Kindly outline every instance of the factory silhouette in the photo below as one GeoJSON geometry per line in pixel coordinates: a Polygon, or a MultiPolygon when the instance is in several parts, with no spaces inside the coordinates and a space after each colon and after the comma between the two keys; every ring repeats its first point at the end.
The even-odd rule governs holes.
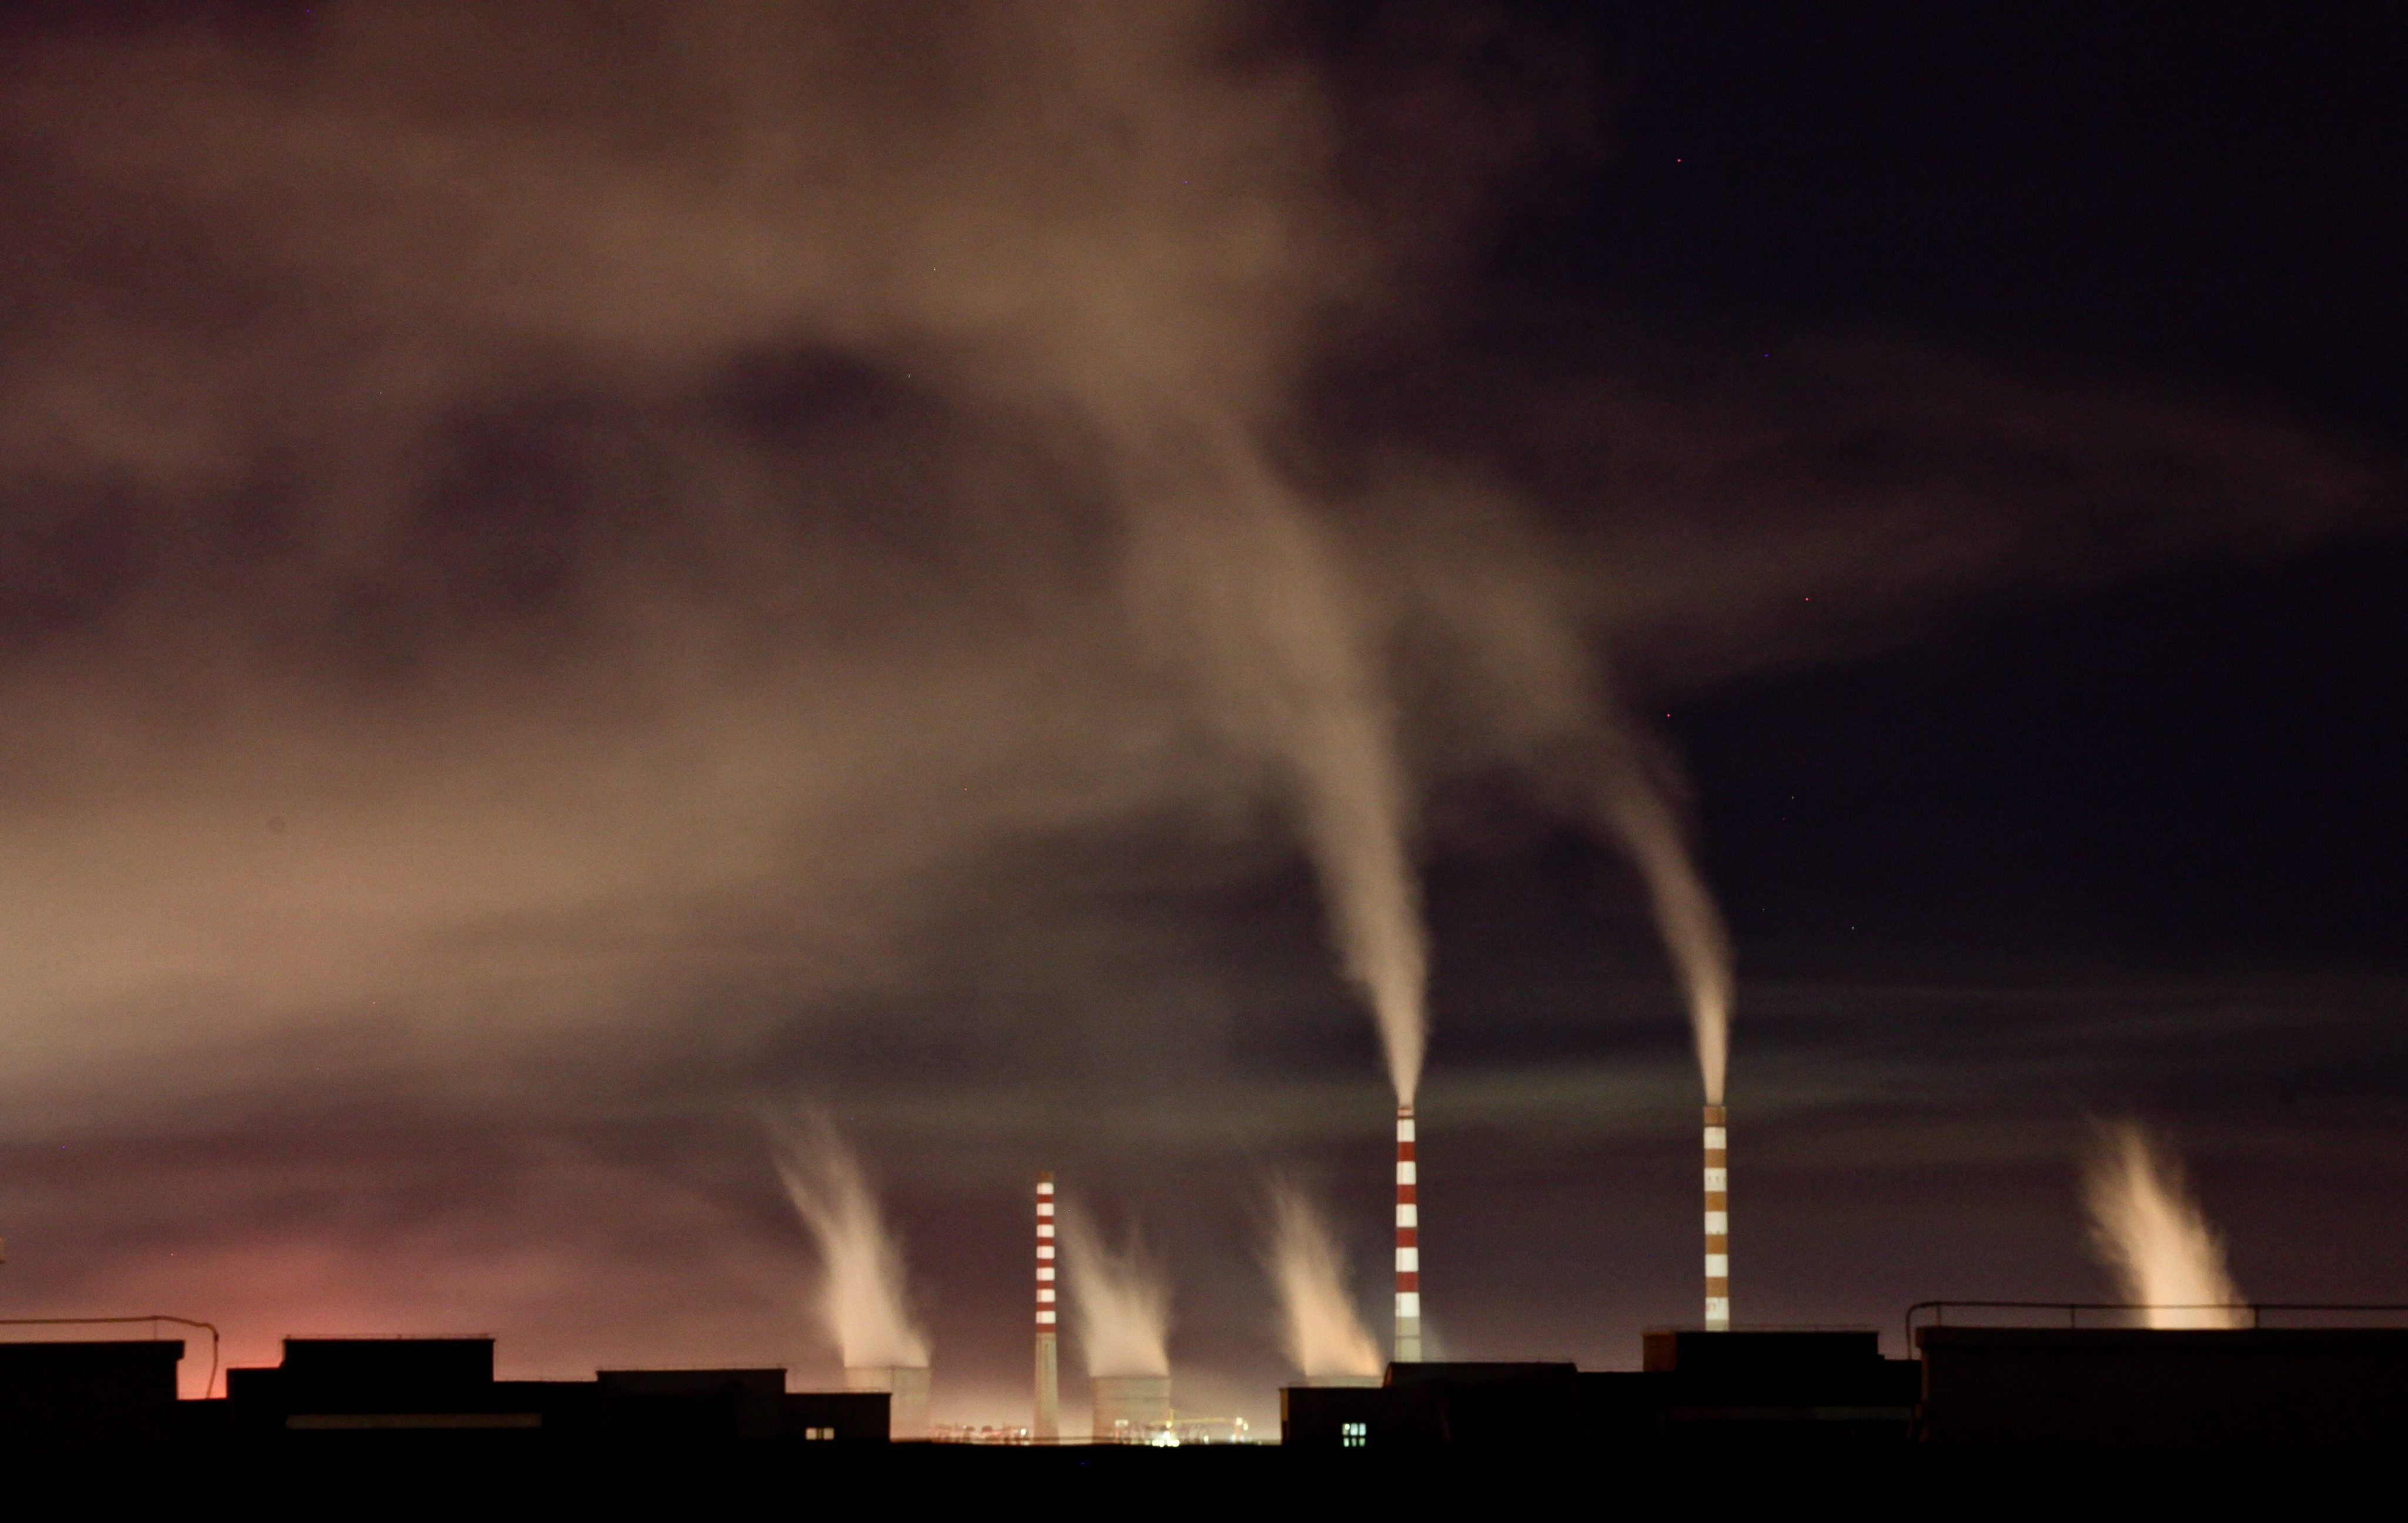
{"type": "Polygon", "coordinates": [[[2408,1328],[2326,1327],[2198,1330],[1940,1324],[1915,1328],[1912,1358],[1885,1358],[1874,1330],[1650,1330],[1640,1371],[1589,1372],[1569,1363],[1392,1363],[1378,1386],[1297,1386],[1282,1390],[1282,1444],[1166,1442],[1159,1432],[1071,1443],[896,1441],[888,1391],[789,1392],[783,1369],[601,1371],[590,1381],[496,1380],[492,1338],[287,1338],[277,1366],[227,1370],[221,1396],[179,1401],[176,1373],[188,1343],[179,1339],[0,1343],[0,1453],[21,1486],[91,1488],[106,1479],[241,1477],[252,1515],[376,1501],[514,1512],[567,1505],[605,1514],[712,1505],[991,1504],[1035,1495],[1068,1509],[1101,1505],[1227,1509],[1529,1500],[1597,1484],[1627,1501],[1670,1501],[1704,1484],[1725,1498],[1849,1500],[1857,1512],[1934,1495],[2081,1499],[2100,1481],[2204,1498],[2250,1474],[2329,1477],[2400,1446],[2408,1420],[2408,1328]]]}
{"type": "Polygon", "coordinates": [[[1702,1465],[1946,1463],[2118,1456],[2366,1454],[2401,1447],[2408,1419],[2408,1307],[2220,1306],[2217,1326],[2169,1326],[2147,1309],[2110,1304],[1924,1302],[1906,1312],[1902,1358],[1885,1357],[1878,1329],[1703,1328],[1648,1330],[1637,1371],[1582,1371],[1570,1362],[1390,1362],[1381,1377],[1328,1377],[1283,1388],[1279,1446],[1179,1422],[1168,1376],[1097,1375],[1091,1434],[1067,1440],[1059,1425],[1052,1176],[1038,1190],[1036,1361],[1031,1428],[973,1435],[930,1428],[926,1368],[849,1371],[844,1391],[791,1392],[783,1368],[599,1371],[592,1381],[497,1380],[491,1337],[286,1338],[278,1365],[218,1370],[216,1329],[169,1316],[8,1324],[0,1349],[0,1455],[18,1464],[192,1459],[352,1478],[410,1471],[594,1477],[596,1464],[733,1465],[759,1480],[824,1463],[901,1482],[918,1466],[945,1487],[1008,1483],[1016,1467],[1070,1467],[1098,1484],[1149,1485],[1186,1474],[1244,1487],[1291,1470],[1308,1477],[1596,1462],[1670,1479],[1702,1465]],[[179,1366],[204,1348],[210,1362],[204,1398],[179,1399],[179,1366]]]}

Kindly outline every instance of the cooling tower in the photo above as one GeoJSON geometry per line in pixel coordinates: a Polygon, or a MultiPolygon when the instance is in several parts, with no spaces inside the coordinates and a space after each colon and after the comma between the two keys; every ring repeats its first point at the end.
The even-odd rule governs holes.
{"type": "Polygon", "coordinates": [[[1727,1195],[1727,1109],[1722,1105],[1707,1105],[1703,1110],[1705,1277],[1705,1328],[1711,1331],[1727,1331],[1730,1326],[1727,1195]]]}
{"type": "Polygon", "coordinates": [[[1415,1125],[1411,1105],[1398,1109],[1397,1124],[1396,1291],[1394,1361],[1415,1364],[1422,1360],[1421,1307],[1419,1286],[1417,1178],[1415,1160],[1415,1125]]]}
{"type": "Polygon", "coordinates": [[[1168,1375],[1097,1376],[1093,1379],[1093,1439],[1099,1443],[1148,1443],[1156,1433],[1167,1430],[1171,1422],[1170,1380],[1168,1375]]]}
{"type": "Polygon", "coordinates": [[[1054,1230],[1054,1189],[1052,1172],[1040,1173],[1036,1188],[1036,1303],[1035,1411],[1032,1436],[1036,1443],[1054,1443],[1059,1440],[1056,1270],[1054,1230]]]}
{"type": "Polygon", "coordinates": [[[845,1373],[846,1389],[858,1392],[886,1392],[890,1394],[890,1438],[894,1440],[924,1440],[929,1437],[929,1368],[924,1366],[880,1366],[872,1367],[847,1367],[845,1373]]]}

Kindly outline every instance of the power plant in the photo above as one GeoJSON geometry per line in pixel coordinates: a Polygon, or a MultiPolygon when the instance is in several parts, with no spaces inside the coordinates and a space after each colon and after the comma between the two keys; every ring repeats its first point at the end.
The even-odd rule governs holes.
{"type": "Polygon", "coordinates": [[[2408,1449],[2408,401],[2397,252],[2408,205],[2408,8],[1383,0],[0,0],[0,1472],[21,1516],[167,1505],[255,1516],[849,1516],[1452,1515],[1972,1511],[2045,1472],[2035,1511],[2213,1523],[2161,1492],[2279,1457],[2292,1484],[2408,1449]],[[1750,1317],[1735,1315],[1732,1083],[1750,1121],[1750,1317]],[[1425,1081],[1440,1129],[1440,1285],[1426,1286],[1417,1118],[1425,1081]],[[2173,1140],[2099,1111],[2129,1104],[2199,1129],[2195,1194],[2173,1140]]]}
{"type": "MultiPolygon", "coordinates": [[[[1584,1371],[1569,1362],[1392,1364],[1378,1385],[1305,1384],[1281,1390],[1281,1444],[1249,1445],[1241,1423],[1175,1417],[1168,1376],[1096,1377],[1091,1444],[1111,1449],[1249,1448],[1261,1458],[1241,1472],[1213,1472],[1232,1484],[1264,1485],[1325,1453],[1366,1465],[1439,1454],[1612,1462],[1627,1476],[1685,1476],[1698,1461],[1764,1456],[1865,1465],[1868,1477],[1904,1464],[2022,1457],[2375,1453],[2399,1447],[2408,1415],[2408,1306],[2247,1306],[2232,1329],[2140,1327],[2155,1309],[2111,1304],[1925,1302],[1907,1313],[1905,1358],[1885,1357],[1876,1330],[1649,1330],[1638,1371],[1584,1371]]],[[[395,1466],[469,1467],[489,1474],[741,1451],[810,1457],[876,1451],[925,1455],[929,1476],[1007,1476],[1013,1454],[1091,1453],[1089,1446],[893,1442],[892,1391],[790,1392],[780,1368],[599,1371],[591,1380],[497,1379],[491,1337],[287,1338],[278,1365],[232,1368],[205,1398],[178,1398],[184,1340],[0,1342],[0,1447],[20,1473],[112,1455],[382,1473],[395,1466]]],[[[1161,1471],[1155,1485],[1200,1472],[1161,1471]]]]}
{"type": "Polygon", "coordinates": [[[1034,1413],[1027,1430],[934,1425],[926,1341],[909,1314],[899,1253],[856,1160],[824,1129],[814,1157],[784,1161],[786,1183],[830,1263],[823,1306],[843,1351],[889,1350],[888,1361],[845,1360],[842,1391],[792,1392],[782,1367],[598,1371],[591,1381],[497,1379],[493,1338],[286,1338],[280,1364],[228,1369],[219,1394],[215,1328],[175,1316],[96,1319],[154,1324],[149,1340],[0,1343],[0,1454],[22,1460],[122,1454],[242,1457],[242,1462],[387,1467],[403,1454],[494,1471],[648,1454],[918,1453],[971,1485],[973,1473],[937,1454],[1230,1448],[1372,1465],[1440,1456],[1659,1464],[1670,1478],[1700,1459],[1774,1455],[1876,1465],[2014,1456],[2363,1453],[2399,1447],[2408,1428],[2408,1306],[2248,1304],[2171,1150],[2134,1123],[2104,1128],[2086,1180],[2093,1241],[2128,1295],[2111,1303],[1923,1301],[1907,1311],[1901,1357],[1886,1356],[1873,1329],[1735,1329],[1730,1308],[1727,1110],[1718,1099],[1702,1109],[1705,1312],[1702,1327],[1647,1330],[1637,1371],[1585,1371],[1568,1361],[1431,1361],[1422,1325],[1417,1117],[1410,1103],[1396,1110],[1394,1351],[1383,1372],[1347,1287],[1342,1249],[1301,1188],[1274,1182],[1275,1279],[1285,1301],[1297,1381],[1281,1388],[1278,1445],[1254,1442],[1242,1419],[1179,1414],[1168,1356],[1169,1286],[1134,1234],[1117,1250],[1039,1173],[1034,1186],[1034,1413]],[[1087,1432],[1066,1442],[1059,1407],[1064,1263],[1090,1380],[1087,1432]],[[156,1336],[165,1322],[210,1332],[210,1370],[199,1400],[179,1398],[184,1343],[156,1336]]]}
{"type": "MultiPolygon", "coordinates": [[[[1381,1376],[1337,1372],[1346,1364],[1296,1344],[1304,1377],[1280,1390],[1280,1443],[1255,1444],[1241,1419],[1178,1414],[1166,1348],[1168,1287],[1134,1243],[1116,1256],[1075,1215],[1068,1243],[1090,1375],[1092,1417],[1083,1438],[1065,1444],[1059,1415],[1059,1199],[1050,1171],[1035,1184],[1036,1415],[1027,1430],[932,1426],[927,1364],[847,1365],[842,1392],[795,1392],[782,1368],[602,1370],[589,1381],[497,1379],[492,1337],[286,1338],[279,1364],[218,1372],[215,1328],[167,1316],[96,1319],[152,1325],[148,1339],[0,1342],[0,1453],[21,1462],[125,1454],[382,1470],[409,1459],[507,1473],[639,1456],[912,1454],[969,1487],[1010,1454],[1249,1448],[1269,1466],[1428,1458],[1610,1462],[1672,1480],[1701,1461],[1774,1455],[1877,1467],[2025,1457],[2356,1453],[2398,1448],[2408,1430],[2408,1306],[2106,1303],[1925,1301],[1907,1310],[1899,1358],[1873,1329],[1734,1329],[1728,1313],[1726,1111],[1704,1111],[1708,1315],[1704,1327],[1645,1331],[1638,1370],[1585,1371],[1568,1361],[1431,1362],[1419,1342],[1417,1176],[1413,1111],[1397,1113],[1397,1354],[1381,1376]],[[157,1336],[164,1323],[210,1334],[210,1367],[200,1399],[179,1398],[185,1343],[157,1336]]],[[[2140,1282],[2230,1289],[2218,1245],[2155,1142],[2131,1126],[2107,1133],[2117,1188],[2093,1199],[2112,1260],[2140,1282]]],[[[1325,1333],[1342,1322],[1349,1359],[1368,1352],[1360,1324],[1328,1315],[1340,1255],[1291,1189],[1290,1244],[1310,1247],[1325,1333]]],[[[1214,1472],[1233,1487],[1277,1482],[1279,1472],[1214,1472]]]]}

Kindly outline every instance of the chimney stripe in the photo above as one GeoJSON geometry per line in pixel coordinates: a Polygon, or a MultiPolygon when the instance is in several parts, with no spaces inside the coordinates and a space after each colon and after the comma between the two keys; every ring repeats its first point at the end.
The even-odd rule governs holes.
{"type": "Polygon", "coordinates": [[[1727,1130],[1726,1107],[1710,1104],[1703,1109],[1703,1154],[1705,1325],[1708,1331],[1727,1331],[1730,1324],[1727,1190],[1727,1130]]]}
{"type": "Polygon", "coordinates": [[[1423,1358],[1420,1307],[1417,1181],[1415,1122],[1411,1106],[1398,1109],[1397,1120],[1396,1208],[1396,1296],[1394,1358],[1398,1363],[1419,1363],[1423,1358]]]}
{"type": "Polygon", "coordinates": [[[1031,1432],[1034,1441],[1044,1444],[1059,1441],[1057,1325],[1053,1214],[1054,1187],[1051,1172],[1039,1174],[1036,1188],[1035,1253],[1036,1290],[1035,1326],[1034,1418],[1031,1432]]]}

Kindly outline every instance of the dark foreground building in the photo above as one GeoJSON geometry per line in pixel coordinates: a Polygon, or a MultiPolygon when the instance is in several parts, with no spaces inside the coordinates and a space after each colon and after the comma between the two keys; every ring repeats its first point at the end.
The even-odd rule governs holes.
{"type": "Polygon", "coordinates": [[[1392,1365],[1380,1387],[1290,1387],[1283,1390],[1283,1437],[1289,1445],[1327,1450],[1449,1447],[1634,1454],[1666,1450],[1903,1446],[1911,1436],[1922,1374],[1915,1361],[1884,1359],[1873,1331],[1706,1331],[1664,1329],[1645,1334],[1641,1371],[1582,1372],[1570,1363],[1392,1365]]]}
{"type": "Polygon", "coordinates": [[[1790,1455],[2022,1457],[2374,1454],[2408,1450],[2408,1328],[2157,1330],[2132,1328],[1931,1327],[1914,1329],[1915,1359],[1884,1359],[1872,1331],[1649,1331],[1640,1372],[1581,1372],[1567,1363],[1393,1365],[1378,1387],[1293,1387],[1283,1390],[1283,1436],[1291,1449],[1330,1452],[1575,1454],[1606,1461],[1790,1455]]]}
{"type": "Polygon", "coordinates": [[[261,1516],[407,1491],[423,1502],[516,1495],[511,1516],[574,1504],[599,1516],[731,1503],[895,1500],[976,1504],[1037,1493],[1096,1504],[1174,1498],[1226,1509],[1273,1496],[1354,1507],[1423,1504],[1451,1485],[1494,1503],[1609,1480],[1617,1498],[1678,1501],[1700,1482],[1786,1501],[1833,1497],[1862,1513],[1877,1499],[2090,1496],[2102,1473],[2157,1507],[2174,1489],[2224,1495],[2253,1462],[2288,1488],[2408,1446],[2408,1329],[2195,1332],[1937,1327],[1918,1329],[1915,1359],[1885,1359],[1873,1332],[1650,1332],[1641,1370],[1584,1372],[1569,1362],[1397,1364],[1379,1387],[1292,1387],[1283,1392],[1284,1445],[1185,1448],[889,1444],[885,1393],[790,1394],[779,1369],[606,1371],[586,1381],[497,1381],[492,1339],[289,1339],[277,1366],[231,1370],[222,1399],[177,1400],[178,1342],[0,1343],[0,1453],[17,1476],[66,1476],[90,1489],[149,1474],[166,1482],[204,1473],[263,1499],[261,1516]]]}
{"type": "Polygon", "coordinates": [[[448,1431],[541,1435],[637,1445],[726,1443],[884,1443],[888,1436],[888,1396],[884,1392],[787,1393],[783,1369],[602,1371],[593,1382],[499,1381],[494,1375],[494,1340],[484,1338],[295,1339],[286,1339],[280,1366],[229,1370],[223,1420],[231,1435],[245,1438],[335,1438],[348,1434],[448,1431]]]}
{"type": "Polygon", "coordinates": [[[185,1345],[177,1340],[85,1342],[0,1343],[0,1456],[11,1459],[170,1446],[180,1435],[177,1372],[185,1345]]]}
{"type": "Polygon", "coordinates": [[[888,1437],[888,1396],[882,1392],[788,1393],[782,1369],[604,1371],[592,1381],[505,1381],[494,1379],[492,1338],[286,1339],[280,1365],[229,1369],[222,1399],[179,1401],[176,1372],[184,1346],[177,1342],[0,1343],[0,1455],[137,1454],[190,1445],[340,1447],[364,1444],[475,1442],[486,1448],[590,1443],[624,1450],[731,1444],[883,1444],[888,1437]]]}
{"type": "Polygon", "coordinates": [[[2408,1449],[2408,1329],[2278,1329],[2174,1330],[1937,1326],[1915,1330],[1924,1375],[1919,1435],[1933,1447],[1993,1452],[2287,1454],[2370,1452],[2408,1449]]]}

